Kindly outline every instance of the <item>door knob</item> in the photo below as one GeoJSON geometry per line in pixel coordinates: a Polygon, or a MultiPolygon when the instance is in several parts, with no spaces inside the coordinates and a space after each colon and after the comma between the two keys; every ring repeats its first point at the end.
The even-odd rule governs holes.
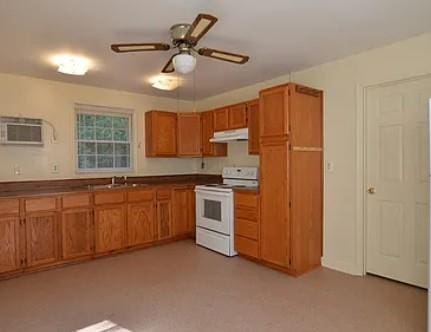
{"type": "Polygon", "coordinates": [[[369,187],[367,191],[368,191],[369,194],[375,194],[376,193],[376,189],[373,187],[369,187]]]}

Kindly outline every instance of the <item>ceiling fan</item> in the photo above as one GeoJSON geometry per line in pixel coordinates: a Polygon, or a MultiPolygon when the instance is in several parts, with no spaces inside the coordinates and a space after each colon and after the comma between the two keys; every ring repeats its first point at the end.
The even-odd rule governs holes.
{"type": "Polygon", "coordinates": [[[172,48],[179,51],[173,55],[162,69],[162,73],[171,73],[176,71],[182,74],[186,74],[193,71],[196,65],[196,61],[195,54],[238,64],[243,64],[250,60],[248,56],[223,51],[209,48],[201,48],[197,49],[196,47],[201,38],[211,29],[218,19],[212,15],[204,14],[199,14],[192,24],[181,23],[173,25],[170,29],[171,38],[172,42],[172,46],[166,43],[131,43],[115,44],[111,45],[111,49],[115,52],[120,53],[135,52],[158,51],[167,51],[172,48]]]}

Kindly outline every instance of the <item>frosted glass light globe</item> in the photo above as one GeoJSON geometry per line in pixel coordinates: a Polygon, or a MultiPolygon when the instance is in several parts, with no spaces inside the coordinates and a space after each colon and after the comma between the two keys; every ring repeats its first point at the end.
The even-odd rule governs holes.
{"type": "Polygon", "coordinates": [[[186,74],[191,72],[195,69],[196,63],[196,58],[193,56],[189,54],[185,53],[183,53],[176,55],[173,59],[173,65],[176,71],[181,74],[186,74]]]}

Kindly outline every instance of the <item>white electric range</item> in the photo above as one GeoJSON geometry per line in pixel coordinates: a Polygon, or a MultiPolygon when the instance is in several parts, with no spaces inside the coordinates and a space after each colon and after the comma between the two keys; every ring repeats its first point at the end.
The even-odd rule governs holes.
{"type": "Polygon", "coordinates": [[[217,184],[199,185],[195,187],[196,197],[196,243],[200,245],[228,256],[233,256],[237,255],[234,246],[234,196],[233,189],[237,187],[256,187],[259,185],[258,178],[258,167],[225,167],[222,172],[223,184],[217,184]]]}

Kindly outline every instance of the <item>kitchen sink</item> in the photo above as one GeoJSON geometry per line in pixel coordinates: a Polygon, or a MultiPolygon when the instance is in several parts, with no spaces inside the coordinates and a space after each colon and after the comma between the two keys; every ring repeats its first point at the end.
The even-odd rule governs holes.
{"type": "Polygon", "coordinates": [[[125,184],[114,184],[96,185],[90,186],[90,188],[94,190],[105,189],[116,189],[132,187],[132,188],[148,186],[148,184],[140,184],[132,183],[129,183],[125,184]]]}

